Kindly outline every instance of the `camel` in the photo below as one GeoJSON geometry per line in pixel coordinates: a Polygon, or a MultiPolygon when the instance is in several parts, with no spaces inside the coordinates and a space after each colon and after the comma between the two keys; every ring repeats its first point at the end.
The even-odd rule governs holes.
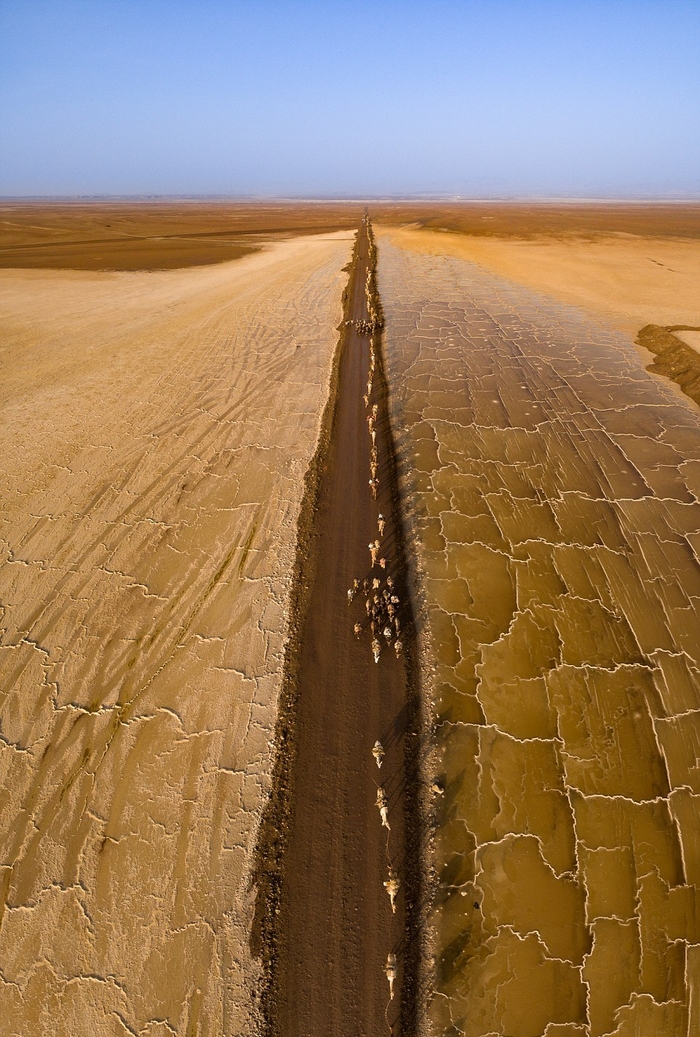
{"type": "Polygon", "coordinates": [[[371,556],[371,564],[373,568],[376,565],[379,548],[378,544],[375,542],[371,542],[368,546],[371,556]]]}
{"type": "Polygon", "coordinates": [[[386,794],[382,786],[379,786],[377,790],[376,805],[379,810],[383,826],[390,830],[390,826],[388,820],[388,803],[386,794]]]}
{"type": "Polygon", "coordinates": [[[379,641],[375,637],[372,641],[372,651],[375,663],[378,664],[380,656],[381,650],[381,646],[379,641]]]}
{"type": "Polygon", "coordinates": [[[385,569],[386,567],[387,562],[386,558],[383,557],[379,559],[379,564],[382,569],[385,569]]]}
{"type": "Polygon", "coordinates": [[[392,630],[390,626],[386,625],[383,630],[383,635],[387,641],[387,643],[391,641],[392,634],[392,630]]]}
{"type": "Polygon", "coordinates": [[[354,624],[353,630],[355,635],[358,640],[361,635],[362,631],[362,625],[359,621],[354,624]]]}
{"type": "Polygon", "coordinates": [[[379,769],[381,768],[384,755],[385,755],[383,747],[380,741],[376,740],[374,745],[372,749],[372,753],[379,769]]]}
{"type": "Polygon", "coordinates": [[[397,639],[394,643],[395,652],[398,659],[401,654],[403,647],[402,642],[397,639]]]}
{"type": "Polygon", "coordinates": [[[394,983],[397,977],[397,962],[396,955],[389,952],[384,970],[388,980],[390,988],[390,1000],[394,1000],[394,983]]]}
{"type": "Polygon", "coordinates": [[[384,533],[385,525],[385,519],[380,511],[378,518],[378,529],[380,537],[383,537],[384,533]]]}
{"type": "Polygon", "coordinates": [[[395,913],[396,908],[395,900],[401,885],[399,880],[392,868],[390,866],[389,871],[389,878],[383,884],[387,891],[390,898],[392,913],[395,913]]]}

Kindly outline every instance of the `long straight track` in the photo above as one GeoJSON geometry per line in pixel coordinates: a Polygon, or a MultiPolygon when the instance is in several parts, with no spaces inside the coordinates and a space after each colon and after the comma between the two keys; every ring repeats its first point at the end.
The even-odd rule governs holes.
{"type": "Polygon", "coordinates": [[[271,891],[270,880],[259,881],[258,908],[268,911],[267,938],[271,942],[266,1010],[271,1031],[279,1037],[357,1037],[413,1030],[415,954],[409,898],[415,898],[417,864],[407,852],[407,807],[411,806],[413,776],[406,744],[407,720],[416,709],[410,690],[415,641],[405,582],[405,570],[385,384],[378,348],[369,404],[365,405],[370,359],[370,337],[358,331],[358,322],[368,319],[366,284],[371,265],[370,241],[364,221],[358,233],[346,311],[349,320],[342,347],[330,438],[320,466],[312,528],[306,542],[309,557],[298,560],[297,577],[304,583],[303,608],[289,651],[293,652],[291,709],[284,728],[289,740],[284,809],[276,808],[282,832],[276,834],[274,793],[267,825],[268,844],[279,836],[279,877],[266,909],[260,898],[271,891]],[[380,580],[380,595],[388,575],[393,578],[404,650],[399,656],[378,629],[382,650],[375,664],[363,591],[349,604],[347,592],[355,580],[380,580]],[[375,403],[379,486],[375,501],[369,487],[371,438],[366,417],[375,403]],[[391,866],[401,883],[393,914],[385,885],[391,866]],[[392,1002],[385,970],[388,954],[396,954],[398,974],[392,1002]],[[387,796],[390,830],[382,825],[376,801],[380,784],[387,796]],[[372,566],[369,545],[378,538],[386,567],[372,566]],[[371,750],[378,739],[386,754],[379,770],[371,750]],[[380,511],[386,524],[380,537],[378,523],[380,511]]]}

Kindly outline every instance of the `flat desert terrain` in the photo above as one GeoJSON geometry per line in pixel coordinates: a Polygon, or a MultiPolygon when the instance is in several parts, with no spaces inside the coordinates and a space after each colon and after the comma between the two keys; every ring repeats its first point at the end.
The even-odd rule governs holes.
{"type": "Polygon", "coordinates": [[[376,223],[403,224],[405,245],[436,255],[452,255],[478,263],[502,277],[605,316],[610,323],[634,335],[645,324],[669,325],[700,324],[698,289],[700,282],[700,205],[502,205],[486,203],[468,206],[384,207],[375,216],[376,223]]]}
{"type": "Polygon", "coordinates": [[[435,805],[437,827],[431,856],[438,884],[429,920],[437,984],[430,1011],[435,1033],[521,1037],[678,1037],[699,1032],[700,794],[697,765],[700,736],[700,410],[672,382],[644,369],[648,359],[625,330],[650,320],[699,324],[698,298],[690,289],[698,246],[688,241],[649,253],[683,269],[675,294],[651,283],[666,274],[649,263],[649,293],[635,284],[642,251],[594,252],[589,245],[496,243],[414,228],[379,233],[379,286],[386,318],[386,363],[424,639],[423,669],[437,731],[434,763],[445,789],[435,805]]]}
{"type": "Polygon", "coordinates": [[[24,1035],[216,1035],[249,1032],[256,1027],[259,968],[248,948],[254,896],[249,877],[257,830],[269,786],[298,511],[327,393],[353,234],[339,232],[286,239],[236,261],[174,271],[117,273],[10,269],[0,272],[2,485],[0,587],[2,696],[0,700],[0,1030],[24,1035]]]}
{"type": "Polygon", "coordinates": [[[453,1037],[692,1037],[700,1031],[700,406],[700,206],[373,205],[384,336],[366,334],[374,256],[363,230],[357,240],[342,353],[334,365],[359,205],[207,203],[0,205],[0,434],[0,1026],[9,1033],[154,1037],[261,1033],[266,1021],[355,1035],[389,1023],[413,1037],[426,994],[428,1032],[453,1037]],[[369,586],[392,576],[406,651],[372,660],[369,586]],[[305,701],[294,716],[278,712],[284,680],[305,684],[305,701]],[[306,478],[320,480],[314,511],[299,523],[306,478]],[[388,1003],[387,952],[397,955],[398,998],[388,1003]],[[394,868],[402,883],[394,915],[385,888],[394,868]],[[369,554],[381,512],[384,568],[369,554]],[[367,580],[367,601],[346,598],[352,579],[367,580]],[[381,781],[392,829],[382,829],[377,810],[381,781]],[[367,483],[372,456],[380,479],[376,500],[367,483]],[[387,755],[380,773],[371,754],[377,738],[387,755]],[[271,860],[270,885],[252,883],[271,860]]]}
{"type": "Polygon", "coordinates": [[[0,202],[0,268],[110,270],[172,269],[217,263],[246,255],[261,248],[266,242],[295,235],[320,233],[343,229],[356,230],[363,208],[358,204],[321,202],[313,203],[199,201],[184,199],[180,201],[70,201],[38,203],[0,202]]]}

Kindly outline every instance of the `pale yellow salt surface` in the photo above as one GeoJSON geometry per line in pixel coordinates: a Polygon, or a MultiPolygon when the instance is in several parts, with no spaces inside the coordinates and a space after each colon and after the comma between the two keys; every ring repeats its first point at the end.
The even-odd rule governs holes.
{"type": "Polygon", "coordinates": [[[700,410],[669,382],[648,372],[633,339],[606,323],[456,257],[388,232],[379,236],[379,283],[386,319],[386,363],[421,621],[424,689],[432,697],[438,775],[445,791],[435,802],[435,898],[431,915],[435,993],[430,1010],[435,1033],[473,1037],[694,1037],[698,1032],[700,913],[700,619],[700,410]]]}
{"type": "Polygon", "coordinates": [[[653,239],[622,235],[590,241],[575,238],[526,240],[490,238],[412,229],[401,229],[390,232],[399,246],[430,254],[455,256],[475,262],[499,275],[570,304],[580,306],[604,315],[615,325],[633,333],[647,323],[663,325],[680,324],[700,325],[700,242],[665,238],[653,239]]]}
{"type": "Polygon", "coordinates": [[[700,353],[700,331],[674,331],[674,335],[697,352],[700,353]]]}
{"type": "Polygon", "coordinates": [[[254,898],[249,883],[257,825],[268,787],[300,499],[327,392],[351,242],[348,233],[293,239],[233,263],[175,272],[118,274],[3,271],[0,275],[0,430],[3,446],[0,522],[2,630],[0,646],[0,1031],[7,1034],[214,1035],[249,1032],[256,1027],[254,991],[261,974],[247,947],[254,898]]]}

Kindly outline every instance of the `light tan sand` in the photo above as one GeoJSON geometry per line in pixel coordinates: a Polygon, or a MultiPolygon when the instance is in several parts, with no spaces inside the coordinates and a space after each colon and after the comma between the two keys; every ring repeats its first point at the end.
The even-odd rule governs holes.
{"type": "Polygon", "coordinates": [[[476,1037],[693,1037],[700,1032],[700,839],[700,410],[667,380],[647,372],[631,337],[581,313],[432,247],[417,251],[415,237],[387,234],[379,236],[379,283],[386,319],[386,363],[416,561],[416,581],[423,595],[424,680],[433,697],[439,774],[445,793],[436,799],[434,935],[435,991],[431,1012],[435,1033],[476,1037]]]}
{"type": "Polygon", "coordinates": [[[700,331],[675,331],[674,335],[697,352],[700,353],[700,331]]]}
{"type": "Polygon", "coordinates": [[[305,471],[315,446],[337,334],[352,235],[346,233],[289,240],[234,263],[178,272],[113,274],[9,271],[0,272],[2,480],[0,598],[2,609],[0,728],[0,1031],[25,1037],[78,1034],[164,1036],[242,1034],[256,1028],[254,992],[260,973],[247,948],[253,897],[248,882],[256,829],[268,784],[298,515],[305,471]]]}
{"type": "Polygon", "coordinates": [[[604,315],[615,325],[633,333],[647,323],[700,325],[700,241],[690,240],[635,238],[632,234],[589,241],[578,238],[527,240],[488,238],[425,230],[392,230],[392,236],[404,247],[435,255],[454,255],[480,264],[499,275],[574,305],[581,306],[604,315]]]}

